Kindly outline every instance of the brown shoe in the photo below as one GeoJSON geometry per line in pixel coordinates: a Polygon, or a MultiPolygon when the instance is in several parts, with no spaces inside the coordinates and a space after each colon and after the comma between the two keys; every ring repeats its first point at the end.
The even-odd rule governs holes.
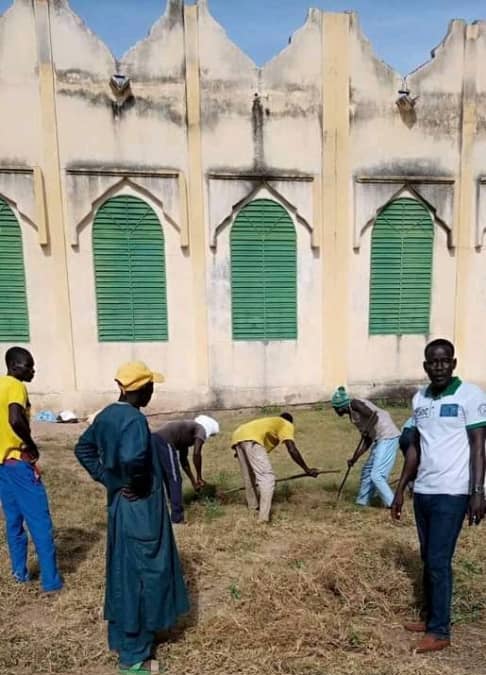
{"type": "Polygon", "coordinates": [[[425,633],[426,631],[426,626],[425,622],[410,622],[405,624],[404,623],[403,628],[407,631],[415,633],[425,633]]]}
{"type": "Polygon", "coordinates": [[[413,650],[417,654],[439,651],[450,646],[450,639],[443,639],[439,638],[434,635],[430,634],[426,634],[417,644],[413,650]]]}

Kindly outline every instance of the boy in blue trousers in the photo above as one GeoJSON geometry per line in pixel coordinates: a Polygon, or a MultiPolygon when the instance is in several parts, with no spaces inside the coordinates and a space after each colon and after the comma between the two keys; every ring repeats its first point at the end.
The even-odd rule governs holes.
{"type": "Polygon", "coordinates": [[[34,376],[34,361],[30,352],[20,347],[12,347],[6,353],[7,375],[0,376],[0,496],[5,518],[7,540],[10,554],[13,576],[19,583],[29,581],[27,566],[28,540],[24,524],[26,524],[34,543],[39,560],[42,589],[46,592],[59,591],[62,587],[62,581],[58,572],[53,534],[53,527],[49,510],[47,494],[36,465],[39,455],[38,449],[31,436],[30,423],[30,405],[25,382],[30,382],[34,376]]]}

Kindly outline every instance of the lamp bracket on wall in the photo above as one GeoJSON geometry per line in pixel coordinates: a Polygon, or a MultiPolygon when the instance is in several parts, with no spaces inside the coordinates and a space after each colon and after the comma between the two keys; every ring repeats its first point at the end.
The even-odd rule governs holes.
{"type": "Polygon", "coordinates": [[[134,97],[132,92],[130,79],[126,75],[119,73],[115,73],[110,79],[110,87],[115,99],[112,101],[113,111],[117,118],[125,108],[134,102],[134,97]]]}

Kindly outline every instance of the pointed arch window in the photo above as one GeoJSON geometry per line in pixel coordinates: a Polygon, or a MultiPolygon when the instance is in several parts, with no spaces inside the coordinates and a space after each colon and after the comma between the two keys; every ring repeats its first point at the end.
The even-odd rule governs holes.
{"type": "Polygon", "coordinates": [[[369,315],[369,334],[376,335],[429,334],[430,320],[433,256],[434,226],[429,212],[423,204],[411,198],[399,198],[392,202],[381,211],[373,227],[371,246],[370,302],[369,315]]]}
{"type": "Polygon", "coordinates": [[[168,330],[166,276],[164,236],[157,214],[144,200],[126,195],[111,198],[102,205],[96,215],[93,228],[93,245],[99,341],[107,342],[168,341],[168,330]]]}
{"type": "Polygon", "coordinates": [[[28,310],[25,277],[22,237],[20,226],[14,213],[6,201],[0,198],[0,342],[29,342],[30,338],[28,310]]]}
{"type": "Polygon", "coordinates": [[[278,203],[269,199],[255,199],[239,211],[232,228],[230,237],[231,257],[232,324],[233,340],[293,340],[297,338],[297,251],[295,227],[287,211],[278,203]]]}

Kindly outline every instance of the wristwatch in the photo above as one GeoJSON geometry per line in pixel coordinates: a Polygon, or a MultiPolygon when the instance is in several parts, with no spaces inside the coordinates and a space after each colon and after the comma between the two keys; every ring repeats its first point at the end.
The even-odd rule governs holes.
{"type": "Polygon", "coordinates": [[[482,485],[477,485],[473,487],[472,491],[472,495],[484,495],[484,486],[482,485]]]}

